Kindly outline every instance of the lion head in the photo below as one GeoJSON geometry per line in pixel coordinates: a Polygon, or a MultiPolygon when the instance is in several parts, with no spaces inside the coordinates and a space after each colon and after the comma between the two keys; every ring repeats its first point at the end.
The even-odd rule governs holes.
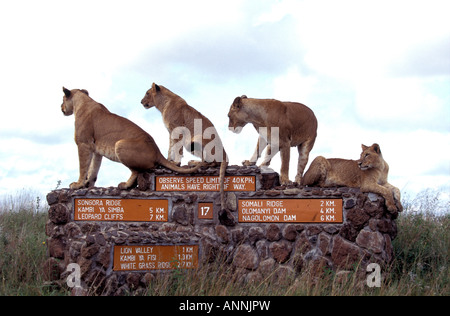
{"type": "Polygon", "coordinates": [[[383,160],[381,152],[380,147],[378,144],[373,144],[373,145],[369,147],[364,145],[362,145],[362,152],[359,160],[358,161],[359,168],[362,170],[366,170],[374,168],[378,168],[382,167],[383,161],[383,160]]]}
{"type": "Polygon", "coordinates": [[[246,99],[248,97],[244,95],[240,97],[236,97],[231,106],[228,114],[229,120],[229,128],[232,132],[236,133],[240,133],[245,125],[248,123],[248,114],[244,111],[242,110],[243,104],[242,99],[246,99]]]}
{"type": "Polygon", "coordinates": [[[155,106],[155,103],[154,98],[156,97],[157,91],[158,93],[161,89],[157,84],[153,83],[151,88],[147,91],[144,97],[141,101],[141,104],[147,109],[151,108],[151,107],[155,106]]]}
{"type": "Polygon", "coordinates": [[[74,110],[74,106],[72,96],[73,96],[75,92],[80,91],[89,96],[89,94],[87,90],[83,89],[78,89],[70,90],[63,87],[64,96],[63,97],[63,102],[61,106],[61,109],[64,115],[69,116],[73,114],[74,110]]]}

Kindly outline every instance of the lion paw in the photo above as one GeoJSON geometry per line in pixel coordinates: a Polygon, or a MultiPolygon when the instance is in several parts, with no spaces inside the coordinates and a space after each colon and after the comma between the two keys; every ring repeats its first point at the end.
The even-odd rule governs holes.
{"type": "Polygon", "coordinates": [[[280,184],[283,185],[292,185],[292,181],[288,180],[290,179],[286,177],[281,177],[280,175],[280,184]]]}
{"type": "Polygon", "coordinates": [[[399,211],[401,211],[401,209],[397,207],[398,206],[394,203],[386,203],[387,208],[390,213],[395,213],[399,211]]]}
{"type": "Polygon", "coordinates": [[[252,166],[256,165],[256,162],[248,161],[250,160],[246,160],[242,162],[242,165],[245,166],[252,166]]]}
{"type": "Polygon", "coordinates": [[[118,184],[118,188],[122,190],[127,190],[129,189],[129,185],[128,187],[127,182],[122,182],[118,184]]]}
{"type": "Polygon", "coordinates": [[[72,183],[71,183],[69,187],[71,187],[69,188],[75,190],[83,188],[86,186],[82,183],[78,182],[74,182],[72,183]]]}

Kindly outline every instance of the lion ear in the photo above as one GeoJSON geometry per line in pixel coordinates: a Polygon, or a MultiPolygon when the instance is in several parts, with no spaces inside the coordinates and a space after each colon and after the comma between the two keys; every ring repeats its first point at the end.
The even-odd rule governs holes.
{"type": "Polygon", "coordinates": [[[156,89],[154,90],[158,92],[161,90],[159,86],[157,84],[153,83],[152,87],[156,89]]]}
{"type": "Polygon", "coordinates": [[[379,145],[376,143],[372,145],[373,148],[376,153],[381,154],[381,150],[379,145]]]}
{"type": "Polygon", "coordinates": [[[71,91],[67,89],[64,87],[63,86],[63,91],[66,97],[69,98],[71,95],[71,91]]]}
{"type": "Polygon", "coordinates": [[[243,97],[236,97],[233,102],[232,106],[238,109],[242,108],[241,107],[241,98],[243,97]]]}
{"type": "Polygon", "coordinates": [[[81,89],[80,91],[84,93],[88,96],[89,96],[89,92],[85,89],[81,89]]]}
{"type": "Polygon", "coordinates": [[[367,150],[369,147],[364,145],[363,143],[361,146],[363,151],[367,150]]]}

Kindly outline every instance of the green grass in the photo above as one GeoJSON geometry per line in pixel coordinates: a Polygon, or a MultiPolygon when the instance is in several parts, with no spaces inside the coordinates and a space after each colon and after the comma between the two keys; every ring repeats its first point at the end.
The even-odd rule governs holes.
{"type": "MultiPolygon", "coordinates": [[[[263,279],[252,282],[243,282],[242,278],[228,265],[217,263],[202,267],[197,270],[176,270],[154,279],[145,292],[137,294],[147,295],[278,295],[450,295],[449,259],[450,237],[450,210],[448,201],[443,201],[435,191],[425,191],[413,199],[408,197],[403,202],[405,210],[398,218],[398,236],[393,242],[395,258],[390,267],[383,267],[381,287],[368,288],[364,279],[355,271],[344,274],[324,270],[319,279],[310,269],[305,269],[295,278],[280,278],[277,269],[263,279]],[[436,208],[441,211],[436,215],[436,208]]],[[[42,274],[42,265],[47,258],[45,240],[45,224],[47,220],[47,209],[33,193],[19,192],[18,196],[0,197],[0,295],[68,295],[67,289],[55,288],[44,282],[42,274]]]]}
{"type": "Polygon", "coordinates": [[[429,212],[426,213],[410,211],[401,215],[397,221],[399,233],[393,243],[394,247],[395,259],[394,263],[391,269],[391,278],[393,283],[402,286],[402,292],[406,295],[450,295],[450,290],[449,259],[450,237],[450,213],[439,215],[429,212]]]}
{"type": "Polygon", "coordinates": [[[33,210],[26,209],[22,209],[14,212],[10,211],[0,212],[0,295],[42,295],[46,294],[45,287],[41,274],[41,267],[46,258],[45,233],[45,225],[47,214],[43,212],[37,213],[33,210]]]}

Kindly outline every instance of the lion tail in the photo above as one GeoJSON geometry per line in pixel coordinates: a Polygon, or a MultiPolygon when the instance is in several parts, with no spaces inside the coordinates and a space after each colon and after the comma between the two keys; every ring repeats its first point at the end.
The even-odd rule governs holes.
{"type": "Polygon", "coordinates": [[[228,162],[226,158],[225,159],[225,160],[221,162],[220,170],[219,173],[220,191],[221,208],[224,209],[226,208],[225,198],[224,185],[224,181],[226,169],[228,165],[228,162]]]}
{"type": "Polygon", "coordinates": [[[159,164],[173,171],[184,174],[194,173],[195,172],[203,166],[204,166],[204,163],[200,163],[195,166],[196,167],[189,168],[185,168],[179,167],[169,161],[164,157],[161,155],[159,160],[159,164]]]}
{"type": "Polygon", "coordinates": [[[221,209],[219,212],[219,220],[221,224],[228,226],[234,226],[236,223],[234,216],[231,213],[227,208],[226,201],[225,202],[224,181],[225,177],[226,169],[228,165],[228,158],[224,150],[224,156],[225,158],[221,163],[219,174],[220,190],[221,209]]]}

